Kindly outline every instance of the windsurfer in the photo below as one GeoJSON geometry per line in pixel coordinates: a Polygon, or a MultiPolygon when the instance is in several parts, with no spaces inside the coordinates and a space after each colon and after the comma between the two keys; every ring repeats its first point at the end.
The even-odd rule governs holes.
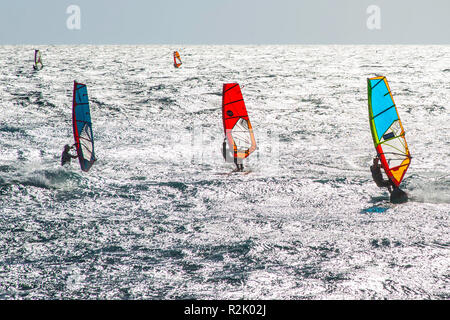
{"type": "Polygon", "coordinates": [[[35,49],[35,62],[33,66],[33,69],[36,70],[41,70],[43,68],[43,64],[41,59],[41,55],[40,51],[35,49]]]}
{"type": "Polygon", "coordinates": [[[235,159],[234,157],[234,163],[235,163],[237,168],[236,169],[237,172],[243,172],[244,168],[243,166],[242,159],[240,159],[236,157],[235,159]]]}
{"type": "Polygon", "coordinates": [[[67,163],[69,163],[70,165],[71,159],[79,158],[78,157],[77,155],[73,155],[68,152],[76,145],[72,145],[72,147],[66,144],[64,147],[61,158],[61,165],[63,166],[67,163]]]}
{"type": "Polygon", "coordinates": [[[181,62],[179,54],[177,51],[175,51],[173,52],[174,60],[174,66],[175,68],[179,68],[181,66],[181,62]],[[177,59],[178,57],[179,62],[178,64],[177,59]]]}
{"type": "Polygon", "coordinates": [[[373,164],[370,168],[372,175],[373,180],[374,180],[378,187],[382,188],[385,187],[387,188],[390,194],[390,201],[393,203],[401,203],[407,201],[407,194],[397,186],[393,183],[391,179],[384,180],[381,172],[381,166],[379,163],[379,158],[375,157],[373,160],[373,164]]]}
{"type": "Polygon", "coordinates": [[[235,171],[241,172],[244,170],[242,162],[242,159],[240,159],[236,157],[233,156],[227,147],[227,139],[225,136],[223,143],[222,153],[224,158],[226,162],[232,162],[229,160],[233,159],[233,161],[236,165],[236,167],[237,167],[235,171]]]}
{"type": "Polygon", "coordinates": [[[224,158],[226,162],[230,162],[228,160],[232,157],[227,147],[227,143],[226,139],[227,139],[225,136],[223,143],[222,153],[224,158]]]}
{"type": "Polygon", "coordinates": [[[370,165],[371,174],[372,172],[372,177],[377,186],[381,188],[385,187],[388,188],[389,192],[392,192],[392,189],[394,185],[390,179],[386,180],[384,180],[381,172],[381,166],[379,163],[379,159],[380,158],[376,157],[373,159],[373,163],[371,167],[370,165]]]}

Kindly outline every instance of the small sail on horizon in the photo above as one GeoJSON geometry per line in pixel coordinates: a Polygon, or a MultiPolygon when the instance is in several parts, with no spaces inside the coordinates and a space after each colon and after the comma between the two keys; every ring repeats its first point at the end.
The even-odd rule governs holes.
{"type": "Polygon", "coordinates": [[[33,66],[34,70],[41,70],[43,68],[42,57],[40,50],[35,49],[34,60],[34,64],[33,66]]]}
{"type": "Polygon", "coordinates": [[[175,68],[179,68],[182,64],[180,55],[178,51],[174,51],[173,55],[174,61],[174,66],[175,68]]]}

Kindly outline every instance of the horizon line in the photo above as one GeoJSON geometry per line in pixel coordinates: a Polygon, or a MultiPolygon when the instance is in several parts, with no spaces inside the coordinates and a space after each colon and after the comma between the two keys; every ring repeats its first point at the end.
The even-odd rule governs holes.
{"type": "Polygon", "coordinates": [[[394,45],[417,46],[446,46],[450,45],[450,41],[449,43],[222,43],[173,43],[56,43],[52,44],[46,43],[10,43],[0,44],[0,46],[62,46],[85,46],[90,45],[97,46],[95,45],[101,46],[116,45],[133,46],[137,45],[142,46],[214,46],[278,46],[276,45],[285,46],[322,46],[322,45],[326,46],[341,45],[345,46],[350,45],[359,45],[363,46],[368,45],[372,46],[373,45],[387,46],[394,45]]]}

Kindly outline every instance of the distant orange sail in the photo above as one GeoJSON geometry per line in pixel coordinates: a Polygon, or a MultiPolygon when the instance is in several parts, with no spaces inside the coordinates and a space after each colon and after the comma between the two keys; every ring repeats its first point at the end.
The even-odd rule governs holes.
{"type": "Polygon", "coordinates": [[[175,68],[179,68],[182,64],[179,52],[178,51],[174,51],[173,55],[174,59],[174,66],[175,68]]]}

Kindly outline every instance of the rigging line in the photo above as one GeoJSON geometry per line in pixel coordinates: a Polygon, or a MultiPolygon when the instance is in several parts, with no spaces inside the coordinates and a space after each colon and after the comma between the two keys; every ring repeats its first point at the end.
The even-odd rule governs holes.
{"type": "Polygon", "coordinates": [[[371,88],[372,90],[380,83],[386,78],[384,77],[383,77],[372,87],[371,88]]]}
{"type": "MultiPolygon", "coordinates": [[[[83,145],[83,146],[85,150],[86,151],[91,155],[92,158],[92,152],[93,154],[92,150],[91,150],[86,146],[83,145]]],[[[83,152],[84,155],[85,153],[87,152],[83,152]]]]}
{"type": "MultiPolygon", "coordinates": [[[[92,153],[92,149],[91,151],[90,146],[92,146],[92,144],[87,145],[86,143],[81,143],[80,141],[80,145],[84,147],[84,148],[92,153]]],[[[90,142],[89,139],[88,142],[90,142]]]]}
{"type": "Polygon", "coordinates": [[[244,101],[244,99],[240,99],[232,102],[229,102],[225,104],[222,105],[224,106],[238,102],[243,101],[244,101]]]}
{"type": "Polygon", "coordinates": [[[225,90],[223,93],[225,93],[234,88],[237,86],[239,86],[239,84],[235,84],[235,85],[225,90]]]}
{"type": "Polygon", "coordinates": [[[237,145],[238,147],[238,145],[243,148],[248,148],[246,149],[250,148],[251,144],[251,140],[250,139],[236,138],[238,139],[234,139],[236,147],[237,145]],[[236,143],[237,142],[239,143],[236,143]]]}
{"type": "Polygon", "coordinates": [[[388,171],[396,171],[400,168],[405,166],[409,166],[410,165],[408,162],[407,164],[403,164],[399,166],[390,168],[389,167],[388,171]]]}
{"type": "Polygon", "coordinates": [[[92,145],[92,137],[91,139],[84,137],[80,136],[79,138],[80,140],[84,140],[90,142],[91,142],[92,145]]]}
{"type": "MultiPolygon", "coordinates": [[[[406,158],[411,160],[413,158],[409,153],[408,155],[404,154],[400,154],[393,152],[381,152],[383,153],[378,153],[378,155],[392,154],[395,155],[401,156],[406,159],[406,158]]],[[[399,159],[387,159],[387,161],[397,160],[399,159]]]]}
{"type": "Polygon", "coordinates": [[[385,112],[394,107],[395,107],[395,104],[390,107],[377,114],[377,115],[372,117],[371,119],[374,119],[385,112]]]}
{"type": "MultiPolygon", "coordinates": [[[[411,158],[409,157],[405,154],[398,153],[394,152],[382,152],[384,153],[380,153],[381,156],[381,154],[386,155],[386,154],[393,155],[401,156],[403,158],[411,158]]],[[[389,159],[392,160],[394,159],[389,159]]]]}

